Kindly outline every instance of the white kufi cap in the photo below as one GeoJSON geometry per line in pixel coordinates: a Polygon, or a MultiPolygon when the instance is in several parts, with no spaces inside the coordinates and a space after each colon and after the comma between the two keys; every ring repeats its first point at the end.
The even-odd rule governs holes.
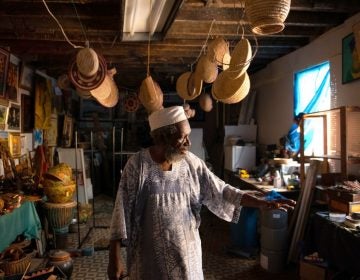
{"type": "Polygon", "coordinates": [[[152,131],[158,128],[177,123],[182,121],[187,120],[187,118],[184,110],[182,106],[173,106],[171,107],[165,108],[155,111],[151,114],[150,114],[148,118],[151,131],[152,131]]]}

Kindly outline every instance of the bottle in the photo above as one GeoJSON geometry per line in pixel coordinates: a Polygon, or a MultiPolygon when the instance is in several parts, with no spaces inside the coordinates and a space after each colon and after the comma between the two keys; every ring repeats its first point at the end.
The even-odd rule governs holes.
{"type": "Polygon", "coordinates": [[[282,182],[280,174],[278,170],[276,170],[275,173],[273,181],[274,188],[281,188],[282,184],[282,182]]]}

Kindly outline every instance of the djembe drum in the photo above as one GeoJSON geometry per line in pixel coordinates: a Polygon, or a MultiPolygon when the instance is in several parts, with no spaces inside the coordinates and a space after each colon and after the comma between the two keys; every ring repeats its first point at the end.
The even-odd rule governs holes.
{"type": "Polygon", "coordinates": [[[71,201],[73,202],[63,203],[53,203],[45,202],[44,201],[43,206],[48,223],[55,233],[66,233],[68,232],[68,228],[72,220],[74,212],[74,210],[77,204],[75,201],[71,201]]]}

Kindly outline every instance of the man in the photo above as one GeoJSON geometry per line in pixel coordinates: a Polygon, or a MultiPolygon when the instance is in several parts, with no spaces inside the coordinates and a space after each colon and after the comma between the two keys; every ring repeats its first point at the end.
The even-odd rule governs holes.
{"type": "Polygon", "coordinates": [[[286,209],[294,203],[282,204],[263,200],[233,187],[227,184],[214,175],[207,167],[204,162],[188,151],[190,145],[189,136],[191,129],[182,106],[174,106],[154,112],[149,116],[149,122],[154,145],[137,153],[128,160],[121,178],[111,224],[111,236],[109,258],[108,275],[110,279],[121,279],[125,272],[125,265],[120,254],[120,248],[122,244],[127,244],[127,269],[131,279],[142,279],[146,280],[157,279],[203,279],[201,243],[199,235],[200,217],[201,206],[204,205],[217,216],[227,221],[237,222],[242,206],[255,207],[282,207],[286,209]]]}

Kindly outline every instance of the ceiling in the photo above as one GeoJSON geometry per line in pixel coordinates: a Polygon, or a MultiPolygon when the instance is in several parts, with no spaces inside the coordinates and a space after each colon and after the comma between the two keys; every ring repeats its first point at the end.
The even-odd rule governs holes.
{"type": "MultiPolygon", "coordinates": [[[[240,19],[247,38],[255,46],[254,36],[250,32],[248,21],[243,16],[244,0],[177,0],[170,20],[166,23],[160,40],[152,40],[150,46],[150,74],[160,85],[163,90],[174,90],[177,77],[182,73],[189,70],[199,56],[207,41],[222,35],[230,44],[230,51],[241,37],[239,33],[240,19]]],[[[87,40],[94,49],[105,57],[109,67],[113,66],[117,68],[116,82],[120,88],[137,89],[147,73],[148,53],[148,41],[136,42],[122,41],[122,35],[124,1],[118,0],[46,0],[49,9],[60,23],[67,37],[73,44],[83,46],[87,40]]],[[[0,7],[0,46],[8,49],[27,63],[55,78],[67,72],[68,66],[78,51],[67,42],[59,26],[46,10],[43,0],[2,0],[0,7]]],[[[253,73],[263,68],[270,62],[307,44],[328,30],[343,23],[346,19],[360,11],[360,0],[292,0],[290,12],[285,23],[285,29],[277,34],[266,36],[257,36],[258,48],[256,55],[247,72],[253,73]]]]}

